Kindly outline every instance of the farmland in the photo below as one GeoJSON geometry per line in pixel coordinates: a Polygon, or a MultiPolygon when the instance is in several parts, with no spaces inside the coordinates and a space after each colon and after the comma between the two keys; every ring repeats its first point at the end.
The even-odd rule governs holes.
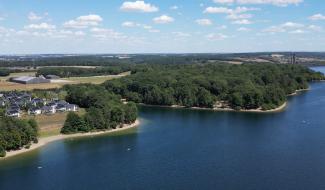
{"type": "Polygon", "coordinates": [[[118,75],[90,76],[92,77],[77,77],[63,78],[59,80],[52,80],[54,81],[50,83],[36,84],[20,84],[7,81],[10,77],[29,76],[35,76],[35,72],[23,72],[21,73],[13,73],[6,77],[1,77],[0,80],[0,89],[3,91],[11,91],[15,90],[24,91],[28,91],[36,89],[49,89],[60,88],[65,85],[68,84],[79,84],[83,83],[100,84],[108,80],[115,79],[113,78],[118,78],[129,75],[131,73],[129,72],[122,73],[118,75]]]}

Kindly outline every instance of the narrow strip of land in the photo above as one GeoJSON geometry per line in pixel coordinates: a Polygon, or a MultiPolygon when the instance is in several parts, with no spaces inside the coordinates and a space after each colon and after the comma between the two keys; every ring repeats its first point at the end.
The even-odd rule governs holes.
{"type": "Polygon", "coordinates": [[[122,128],[118,128],[110,130],[104,131],[94,132],[86,133],[82,133],[67,135],[60,134],[58,135],[47,137],[43,137],[39,138],[39,142],[36,144],[32,144],[29,149],[22,148],[22,149],[14,151],[7,152],[6,157],[2,158],[0,158],[0,160],[3,159],[11,157],[34,150],[35,150],[49,143],[60,140],[74,138],[81,137],[94,136],[112,133],[129,129],[136,127],[141,123],[139,122],[141,121],[137,120],[133,123],[128,125],[124,125],[122,128]]]}

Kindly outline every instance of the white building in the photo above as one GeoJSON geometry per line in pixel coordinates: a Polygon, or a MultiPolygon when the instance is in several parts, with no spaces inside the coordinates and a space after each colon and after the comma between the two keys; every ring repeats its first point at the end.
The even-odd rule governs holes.
{"type": "Polygon", "coordinates": [[[29,109],[28,112],[29,115],[40,115],[42,112],[42,110],[37,108],[31,108],[33,109],[29,109]]]}
{"type": "Polygon", "coordinates": [[[21,116],[19,110],[8,110],[6,113],[7,116],[12,117],[20,117],[21,116]]]}

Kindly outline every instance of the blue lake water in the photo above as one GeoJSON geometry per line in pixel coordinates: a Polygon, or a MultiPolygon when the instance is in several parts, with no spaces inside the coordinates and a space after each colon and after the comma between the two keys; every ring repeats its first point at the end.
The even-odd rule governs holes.
{"type": "Polygon", "coordinates": [[[289,98],[288,108],[284,112],[268,114],[202,111],[179,109],[141,107],[140,114],[142,124],[138,128],[117,134],[88,138],[71,139],[52,143],[40,149],[12,158],[0,162],[0,190],[28,189],[33,190],[54,189],[98,190],[107,189],[173,189],[181,190],[202,189],[269,190],[282,189],[286,190],[325,189],[325,82],[311,83],[311,90],[289,98]]]}

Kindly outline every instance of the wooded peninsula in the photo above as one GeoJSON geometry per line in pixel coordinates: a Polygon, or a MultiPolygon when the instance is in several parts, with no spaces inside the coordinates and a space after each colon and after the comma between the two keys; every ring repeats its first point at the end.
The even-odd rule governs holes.
{"type": "MultiPolygon", "coordinates": [[[[161,106],[178,106],[211,109],[229,109],[241,111],[258,109],[264,111],[275,109],[285,103],[288,95],[294,93],[298,90],[308,89],[308,82],[324,80],[324,75],[313,71],[307,67],[299,65],[281,64],[271,64],[250,63],[238,65],[222,63],[164,64],[149,64],[145,63],[133,64],[124,63],[119,66],[115,64],[112,68],[103,66],[96,68],[53,67],[39,69],[37,74],[42,75],[54,74],[65,77],[74,76],[93,76],[105,74],[115,74],[126,71],[131,70],[131,75],[116,79],[110,80],[98,85],[92,84],[65,85],[63,88],[50,90],[33,90],[37,95],[51,91],[59,94],[68,102],[86,110],[85,114],[81,115],[72,112],[68,113],[64,126],[61,130],[61,134],[71,134],[103,131],[118,128],[126,124],[131,124],[135,122],[138,116],[138,111],[136,103],[161,106]]],[[[6,151],[18,150],[24,147],[28,148],[32,143],[38,143],[38,124],[33,120],[9,118],[2,112],[0,116],[0,156],[5,156],[6,151]]],[[[2,74],[7,75],[8,70],[4,69],[2,74]]]]}
{"type": "Polygon", "coordinates": [[[104,84],[105,88],[109,91],[120,95],[129,101],[153,105],[176,105],[188,107],[193,107],[214,108],[217,104],[237,110],[247,110],[260,108],[264,110],[269,110],[281,106],[287,99],[287,95],[294,93],[295,91],[308,88],[308,82],[325,79],[323,74],[312,71],[307,67],[296,65],[272,64],[245,64],[241,65],[221,64],[154,64],[149,65],[139,65],[132,71],[132,75],[119,79],[108,81],[104,84]]]}

